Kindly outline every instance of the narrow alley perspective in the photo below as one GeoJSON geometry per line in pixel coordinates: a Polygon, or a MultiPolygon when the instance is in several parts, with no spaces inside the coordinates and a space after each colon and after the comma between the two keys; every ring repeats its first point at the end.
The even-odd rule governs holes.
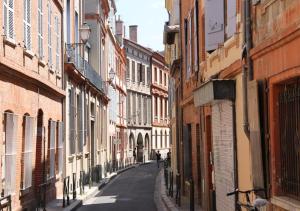
{"type": "Polygon", "coordinates": [[[0,19],[0,110],[0,163],[0,211],[218,211],[300,211],[300,0],[1,0],[0,19]]]}

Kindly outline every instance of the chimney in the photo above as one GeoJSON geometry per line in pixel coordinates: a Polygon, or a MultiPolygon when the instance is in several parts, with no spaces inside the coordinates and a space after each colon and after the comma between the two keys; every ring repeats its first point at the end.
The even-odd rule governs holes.
{"type": "Polygon", "coordinates": [[[137,43],[137,32],[138,26],[136,25],[133,25],[129,26],[129,39],[132,41],[137,43]]]}
{"type": "Polygon", "coordinates": [[[123,44],[124,32],[124,26],[123,22],[120,17],[120,14],[117,21],[116,19],[116,37],[118,41],[119,41],[121,45],[123,44]]]}

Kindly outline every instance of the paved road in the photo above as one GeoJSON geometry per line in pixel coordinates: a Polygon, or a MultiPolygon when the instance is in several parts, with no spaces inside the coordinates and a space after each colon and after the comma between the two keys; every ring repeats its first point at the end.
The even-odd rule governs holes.
{"type": "Polygon", "coordinates": [[[86,201],[81,208],[78,209],[78,211],[139,211],[157,211],[157,209],[154,200],[155,182],[158,171],[156,164],[149,164],[147,165],[143,165],[129,170],[123,173],[118,176],[108,185],[103,189],[103,192],[98,193],[96,196],[86,201]]]}

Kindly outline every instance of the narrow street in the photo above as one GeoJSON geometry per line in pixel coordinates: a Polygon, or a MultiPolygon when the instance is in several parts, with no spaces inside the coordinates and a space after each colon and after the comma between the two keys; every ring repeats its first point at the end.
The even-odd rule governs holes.
{"type": "Polygon", "coordinates": [[[154,164],[143,165],[129,170],[116,177],[114,180],[94,197],[86,201],[83,206],[78,209],[78,211],[90,211],[99,210],[104,211],[108,210],[119,211],[156,211],[157,209],[154,201],[155,181],[158,174],[158,167],[154,164]]]}

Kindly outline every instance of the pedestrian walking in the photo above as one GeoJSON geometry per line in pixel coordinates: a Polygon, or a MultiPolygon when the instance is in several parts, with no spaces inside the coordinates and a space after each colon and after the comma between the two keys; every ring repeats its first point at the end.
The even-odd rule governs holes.
{"type": "Polygon", "coordinates": [[[160,164],[161,156],[160,152],[158,150],[156,154],[157,163],[158,169],[160,167],[159,164],[160,164]]]}
{"type": "Polygon", "coordinates": [[[167,154],[167,159],[168,165],[170,168],[171,164],[171,152],[169,149],[169,152],[167,154]]]}
{"type": "Polygon", "coordinates": [[[134,163],[136,163],[136,149],[135,147],[133,151],[134,163]]]}

